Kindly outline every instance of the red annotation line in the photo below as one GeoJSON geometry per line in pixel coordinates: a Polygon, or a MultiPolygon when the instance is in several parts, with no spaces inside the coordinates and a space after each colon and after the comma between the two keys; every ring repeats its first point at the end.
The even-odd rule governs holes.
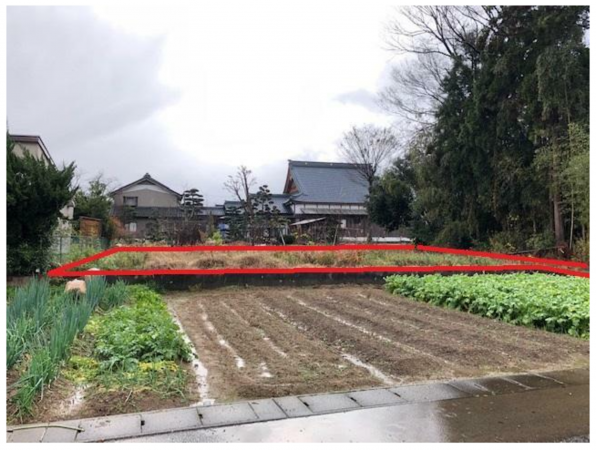
{"type": "Polygon", "coordinates": [[[461,255],[479,257],[484,257],[492,259],[496,259],[523,262],[536,263],[559,266],[574,267],[588,269],[588,264],[582,262],[542,258],[536,258],[532,257],[489,252],[485,252],[470,250],[466,250],[428,246],[422,245],[418,245],[417,250],[456,255],[461,255]]]}
{"type": "Polygon", "coordinates": [[[239,274],[289,274],[312,273],[426,273],[449,272],[469,272],[473,273],[494,272],[531,272],[536,271],[566,275],[588,278],[590,273],[548,266],[535,265],[466,266],[373,266],[351,267],[307,267],[285,268],[236,268],[214,269],[158,269],[124,270],[100,270],[70,271],[58,272],[56,268],[49,276],[54,277],[110,276],[144,276],[167,275],[216,275],[239,274]]]}
{"type": "Polygon", "coordinates": [[[391,273],[481,272],[526,271],[538,271],[589,278],[589,273],[549,266],[560,266],[575,267],[587,269],[588,264],[580,262],[512,255],[418,245],[388,244],[346,244],[333,246],[329,245],[313,246],[304,245],[288,246],[200,246],[178,247],[116,247],[80,260],[62,266],[47,273],[51,277],[110,276],[192,275],[258,274],[335,273],[368,273],[372,272],[391,273]],[[109,270],[89,270],[77,271],[69,270],[90,262],[98,260],[116,253],[125,252],[248,252],[256,251],[281,252],[316,251],[356,251],[354,250],[399,251],[420,251],[469,256],[492,259],[534,263],[519,265],[496,265],[486,266],[482,265],[438,266],[379,266],[357,267],[306,267],[284,268],[232,268],[210,269],[131,269],[109,270]]]}

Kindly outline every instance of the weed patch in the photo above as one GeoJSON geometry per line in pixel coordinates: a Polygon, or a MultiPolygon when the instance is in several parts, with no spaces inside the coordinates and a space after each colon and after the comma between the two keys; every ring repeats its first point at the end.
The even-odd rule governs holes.
{"type": "Polygon", "coordinates": [[[369,250],[365,251],[351,250],[330,252],[320,251],[281,252],[250,251],[234,252],[151,252],[147,253],[137,252],[124,252],[110,255],[95,262],[82,265],[80,269],[87,269],[96,266],[105,269],[209,269],[234,268],[279,268],[302,267],[350,267],[373,266],[419,266],[442,265],[450,266],[465,265],[501,265],[503,261],[486,258],[459,255],[437,254],[424,252],[369,250]]]}

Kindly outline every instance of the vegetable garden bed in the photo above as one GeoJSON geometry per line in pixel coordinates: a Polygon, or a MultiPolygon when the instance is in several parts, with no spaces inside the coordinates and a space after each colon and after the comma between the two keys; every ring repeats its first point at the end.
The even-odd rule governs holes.
{"type": "Polygon", "coordinates": [[[8,408],[9,423],[35,422],[103,415],[164,407],[183,406],[195,400],[195,389],[191,382],[190,368],[184,361],[190,359],[190,350],[158,294],[143,286],[127,286],[120,282],[107,287],[104,278],[96,277],[87,283],[87,295],[62,294],[63,285],[51,289],[46,281],[35,281],[16,292],[8,307],[7,359],[8,377],[8,408]]]}
{"type": "Polygon", "coordinates": [[[523,325],[589,339],[589,280],[575,277],[565,277],[541,274],[508,274],[506,275],[481,275],[467,276],[457,275],[446,277],[439,275],[429,275],[421,277],[405,276],[391,276],[387,278],[386,288],[393,293],[437,305],[481,315],[517,325],[523,325]]]}
{"type": "Polygon", "coordinates": [[[510,324],[480,316],[411,300],[374,286],[340,285],[311,287],[241,287],[168,293],[164,297],[180,321],[197,350],[198,358],[208,371],[209,397],[217,402],[336,391],[439,380],[584,367],[589,363],[589,343],[583,339],[510,324]]]}

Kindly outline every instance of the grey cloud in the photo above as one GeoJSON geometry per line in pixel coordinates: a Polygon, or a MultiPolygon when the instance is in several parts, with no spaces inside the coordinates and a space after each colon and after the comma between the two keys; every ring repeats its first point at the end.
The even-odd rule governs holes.
{"type": "MultiPolygon", "coordinates": [[[[222,188],[227,176],[236,172],[235,165],[203,163],[200,148],[193,154],[182,151],[175,146],[156,113],[177,100],[177,94],[159,82],[162,43],[160,39],[132,36],[99,20],[90,9],[83,7],[8,7],[7,29],[7,111],[9,131],[16,134],[40,134],[57,163],[75,161],[82,183],[101,172],[114,188],[139,178],[147,172],[173,189],[180,191],[192,187],[200,189],[209,205],[222,202],[231,196],[222,188]]],[[[287,159],[281,158],[260,167],[252,167],[259,185],[266,184],[277,194],[283,190],[287,169],[287,159]]],[[[306,149],[302,154],[291,156],[295,159],[319,160],[320,153],[306,149]]]]}
{"type": "Polygon", "coordinates": [[[365,89],[358,89],[358,90],[347,92],[339,95],[334,99],[341,103],[346,104],[354,104],[365,108],[373,112],[378,113],[383,111],[378,105],[377,99],[377,95],[365,89]]]}
{"type": "MultiPolygon", "coordinates": [[[[8,126],[12,133],[40,134],[57,159],[73,160],[90,169],[88,161],[93,159],[86,146],[95,147],[105,137],[141,123],[177,99],[177,95],[157,80],[161,57],[161,39],[131,36],[100,21],[87,7],[9,7],[7,14],[7,76],[8,126]]],[[[109,149],[104,147],[102,151],[123,157],[121,148],[109,149]]],[[[122,161],[130,164],[134,160],[122,161]]]]}

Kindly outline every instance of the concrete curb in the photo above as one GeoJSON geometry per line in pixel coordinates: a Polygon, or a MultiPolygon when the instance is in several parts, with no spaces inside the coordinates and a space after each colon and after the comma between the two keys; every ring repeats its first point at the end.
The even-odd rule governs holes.
{"type": "Polygon", "coordinates": [[[390,387],[312,395],[303,395],[208,406],[189,407],[85,419],[8,428],[7,442],[99,442],[191,430],[235,425],[351,411],[382,406],[449,400],[461,398],[497,395],[514,395],[542,389],[557,389],[568,386],[589,384],[589,368],[559,371],[473,379],[460,379],[444,382],[390,387]]]}

